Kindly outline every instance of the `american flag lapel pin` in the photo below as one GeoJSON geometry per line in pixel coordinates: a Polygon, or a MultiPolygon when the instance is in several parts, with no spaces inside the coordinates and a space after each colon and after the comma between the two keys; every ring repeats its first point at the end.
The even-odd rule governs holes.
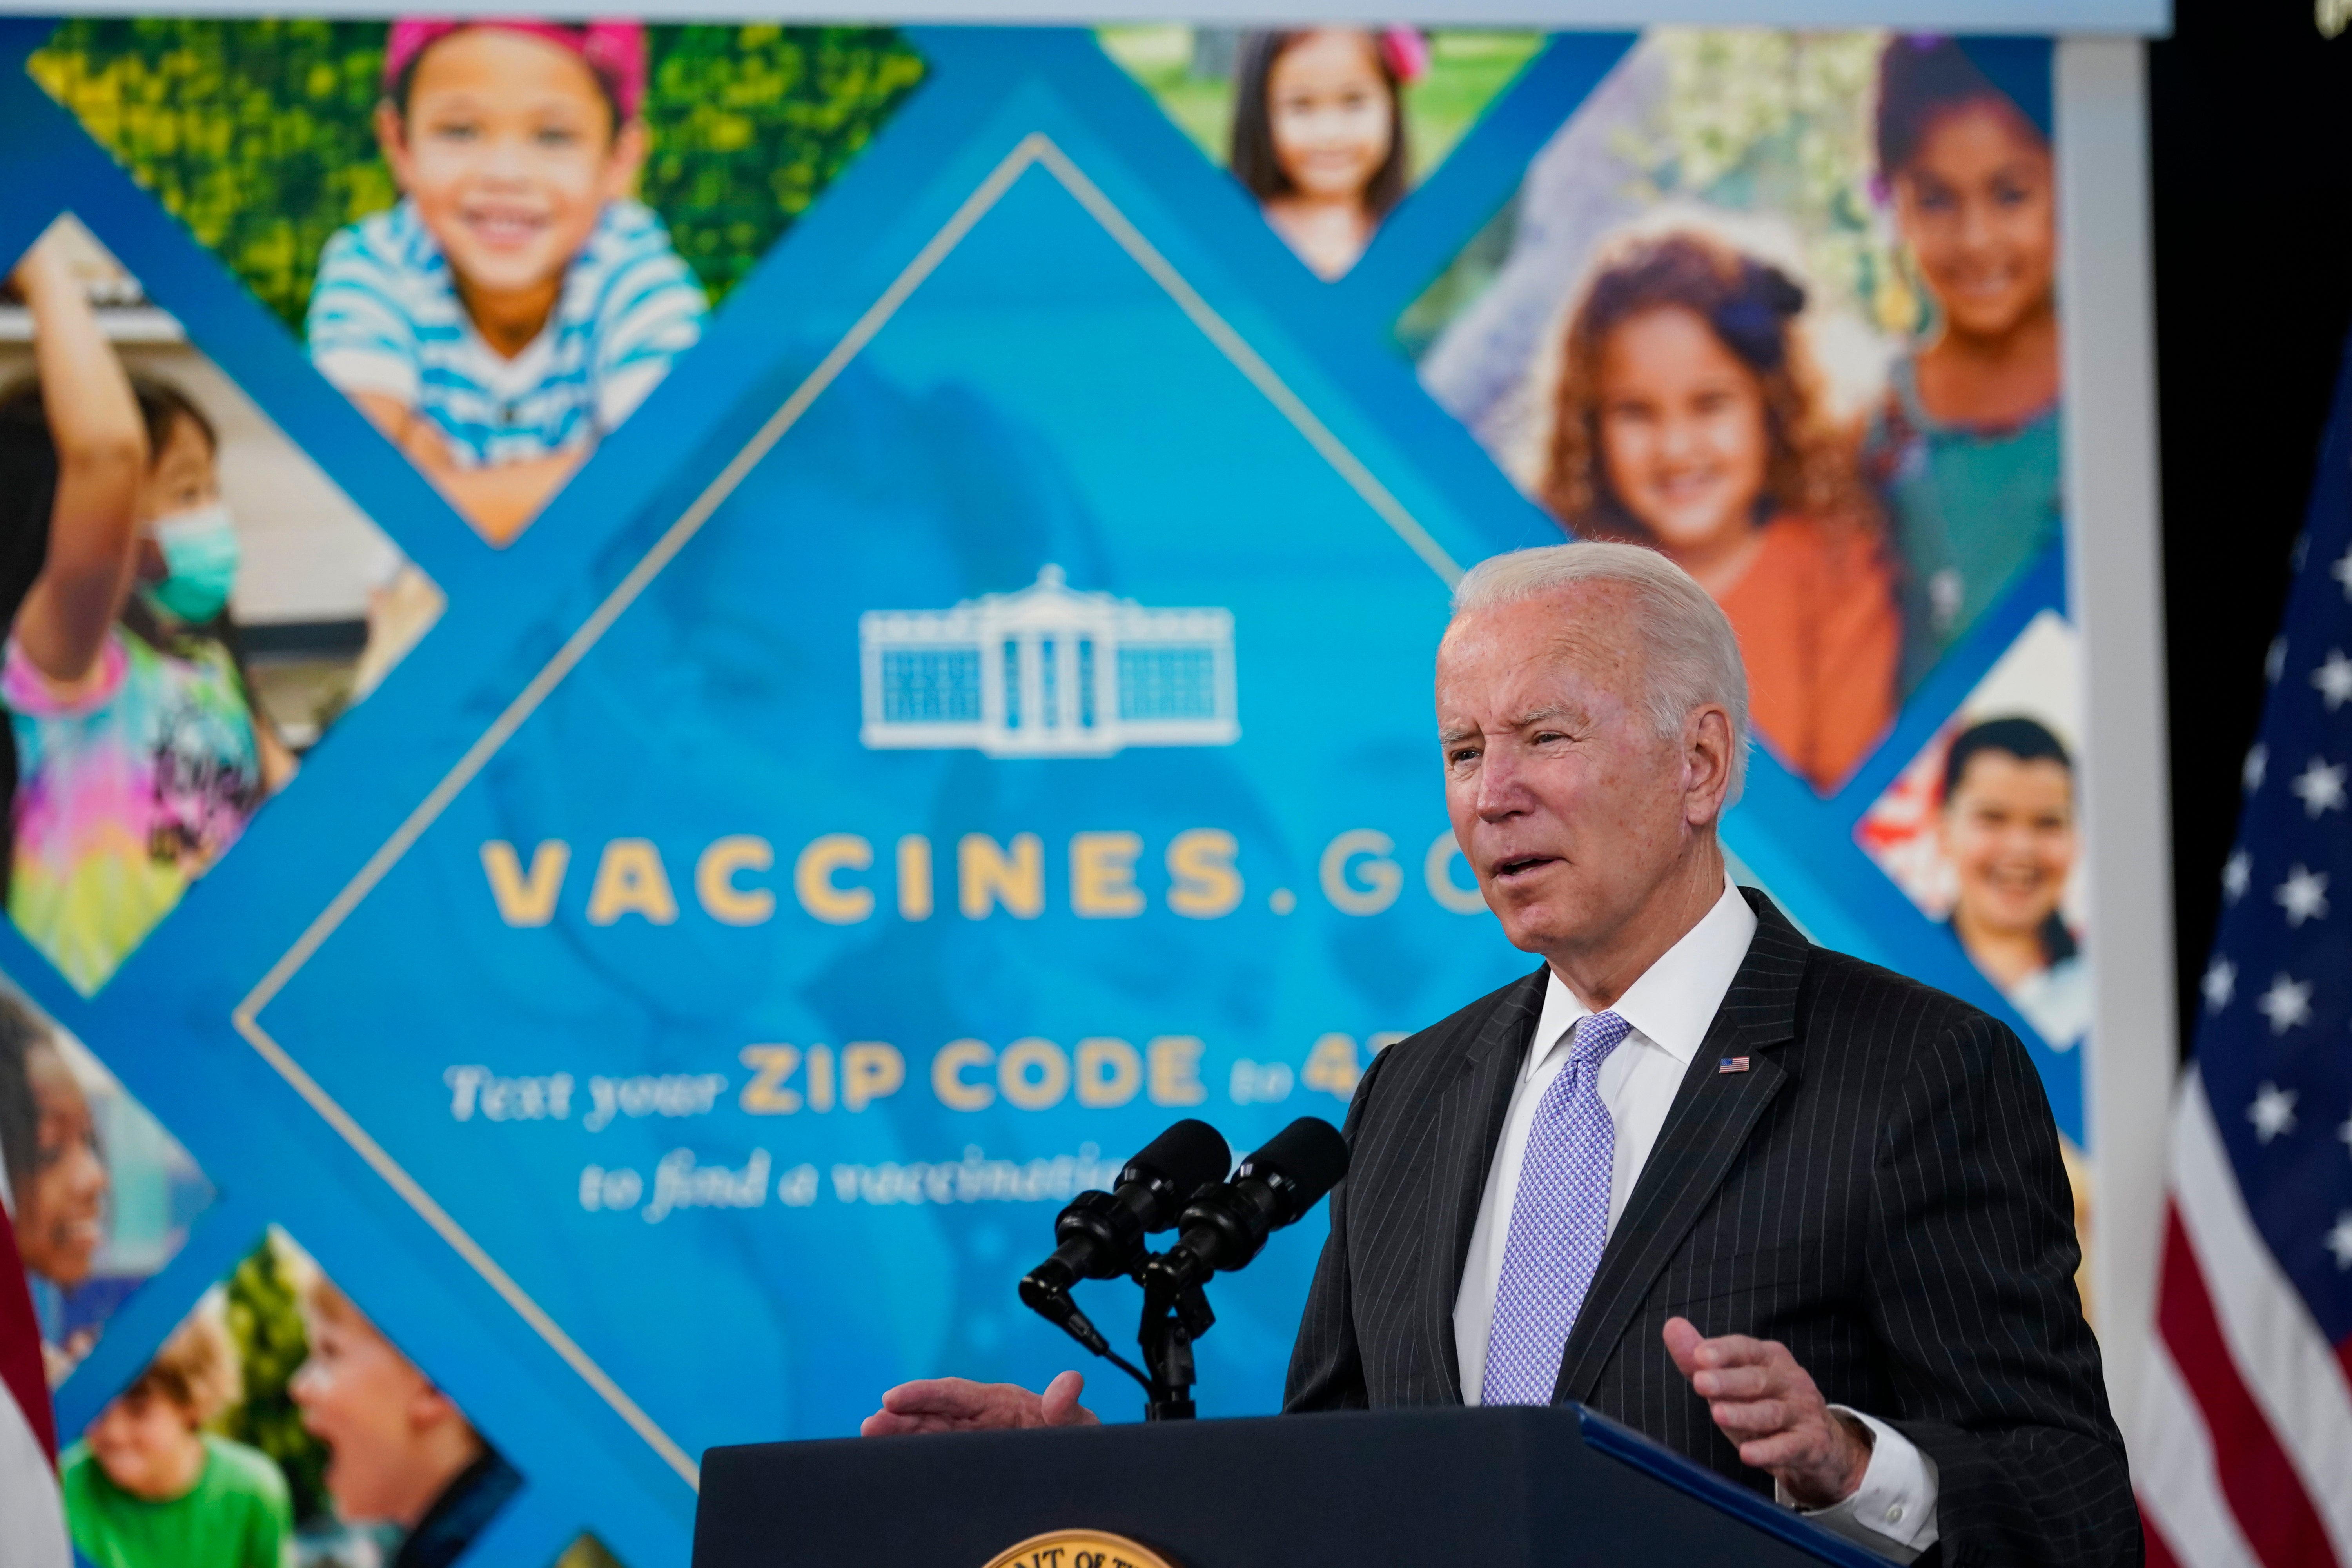
{"type": "Polygon", "coordinates": [[[1742,1056],[1720,1058],[1717,1068],[1718,1075],[1748,1072],[1750,1068],[1750,1057],[1742,1056]]]}

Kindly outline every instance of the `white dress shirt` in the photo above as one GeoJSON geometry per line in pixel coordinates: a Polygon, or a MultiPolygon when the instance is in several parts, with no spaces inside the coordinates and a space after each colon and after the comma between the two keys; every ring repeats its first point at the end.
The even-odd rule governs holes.
{"type": "MultiPolygon", "coordinates": [[[[1597,1089],[1616,1129],[1608,1224],[1613,1231],[1664,1126],[1685,1073],[1734,979],[1757,930],[1757,916],[1727,879],[1723,895],[1701,921],[1631,985],[1612,1008],[1631,1030],[1601,1065],[1597,1089]]],[[[1471,1237],[1453,1321],[1465,1404],[1480,1404],[1488,1341],[1508,1230],[1532,1123],[1546,1091],[1569,1061],[1572,1027],[1589,1012],[1555,973],[1549,975],[1543,1009],[1512,1097],[1471,1237]]],[[[1805,1516],[1849,1540],[1906,1563],[1936,1542],[1937,1479],[1932,1461],[1898,1431],[1860,1412],[1846,1411],[1870,1429],[1874,1442],[1865,1476],[1853,1497],[1805,1516]]]]}

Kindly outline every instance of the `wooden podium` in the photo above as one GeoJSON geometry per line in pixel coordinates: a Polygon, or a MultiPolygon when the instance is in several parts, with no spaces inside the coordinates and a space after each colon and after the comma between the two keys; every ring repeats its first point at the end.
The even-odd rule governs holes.
{"type": "Polygon", "coordinates": [[[1444,1408],[718,1447],[705,1456],[693,1568],[887,1567],[891,1568],[1116,1568],[1122,1560],[1180,1568],[1380,1568],[1725,1565],[1762,1568],[1824,1563],[1867,1568],[1885,1562],[1604,1417],[1570,1407],[1444,1408]],[[1013,1546],[1070,1531],[1117,1535],[1149,1549],[1139,1559],[1045,1543],[1010,1559],[1013,1546]]]}

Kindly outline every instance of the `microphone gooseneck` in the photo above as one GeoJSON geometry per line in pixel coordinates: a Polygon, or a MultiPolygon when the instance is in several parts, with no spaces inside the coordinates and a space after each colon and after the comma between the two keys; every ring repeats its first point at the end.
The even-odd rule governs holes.
{"type": "Polygon", "coordinates": [[[1131,1159],[1120,1172],[1114,1192],[1089,1191],[1080,1194],[1056,1216],[1056,1250],[1020,1282],[1021,1298],[1034,1310],[1055,1316],[1047,1304],[1082,1279],[1108,1279],[1130,1273],[1144,1256],[1144,1237],[1173,1226],[1188,1199],[1223,1176],[1232,1162],[1228,1144],[1213,1127],[1195,1118],[1176,1122],[1131,1159]]]}
{"type": "Polygon", "coordinates": [[[1350,1153],[1343,1135],[1328,1122],[1310,1117],[1297,1120],[1225,1175],[1232,1153],[1223,1136],[1203,1121],[1190,1119],[1172,1125],[1122,1168],[1113,1191],[1082,1192],[1055,1219],[1056,1250],[1019,1282],[1021,1300],[1097,1355],[1111,1362],[1145,1388],[1147,1420],[1187,1419],[1194,1415],[1192,1342],[1216,1321],[1202,1287],[1213,1275],[1242,1268],[1257,1256],[1271,1233],[1297,1222],[1345,1175],[1350,1153]],[[1077,1281],[1131,1276],[1144,1289],[1139,1335],[1143,1369],[1118,1356],[1070,1296],[1077,1281]],[[1172,1228],[1179,1230],[1178,1242],[1162,1254],[1150,1254],[1145,1237],[1172,1228]]]}

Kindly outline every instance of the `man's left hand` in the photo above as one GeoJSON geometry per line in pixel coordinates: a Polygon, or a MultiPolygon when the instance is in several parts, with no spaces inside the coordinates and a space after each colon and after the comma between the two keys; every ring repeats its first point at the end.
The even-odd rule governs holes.
{"type": "Polygon", "coordinates": [[[1872,1456],[1868,1427],[1830,1409],[1811,1377],[1782,1343],[1737,1334],[1706,1339],[1686,1318],[1675,1317],[1664,1325],[1664,1341],[1676,1364],[1699,1395],[1708,1401],[1710,1415],[1720,1430],[1737,1445],[1742,1463],[1771,1474],[1790,1500],[1806,1509],[1826,1508],[1849,1498],[1859,1489],[1872,1456]]]}

